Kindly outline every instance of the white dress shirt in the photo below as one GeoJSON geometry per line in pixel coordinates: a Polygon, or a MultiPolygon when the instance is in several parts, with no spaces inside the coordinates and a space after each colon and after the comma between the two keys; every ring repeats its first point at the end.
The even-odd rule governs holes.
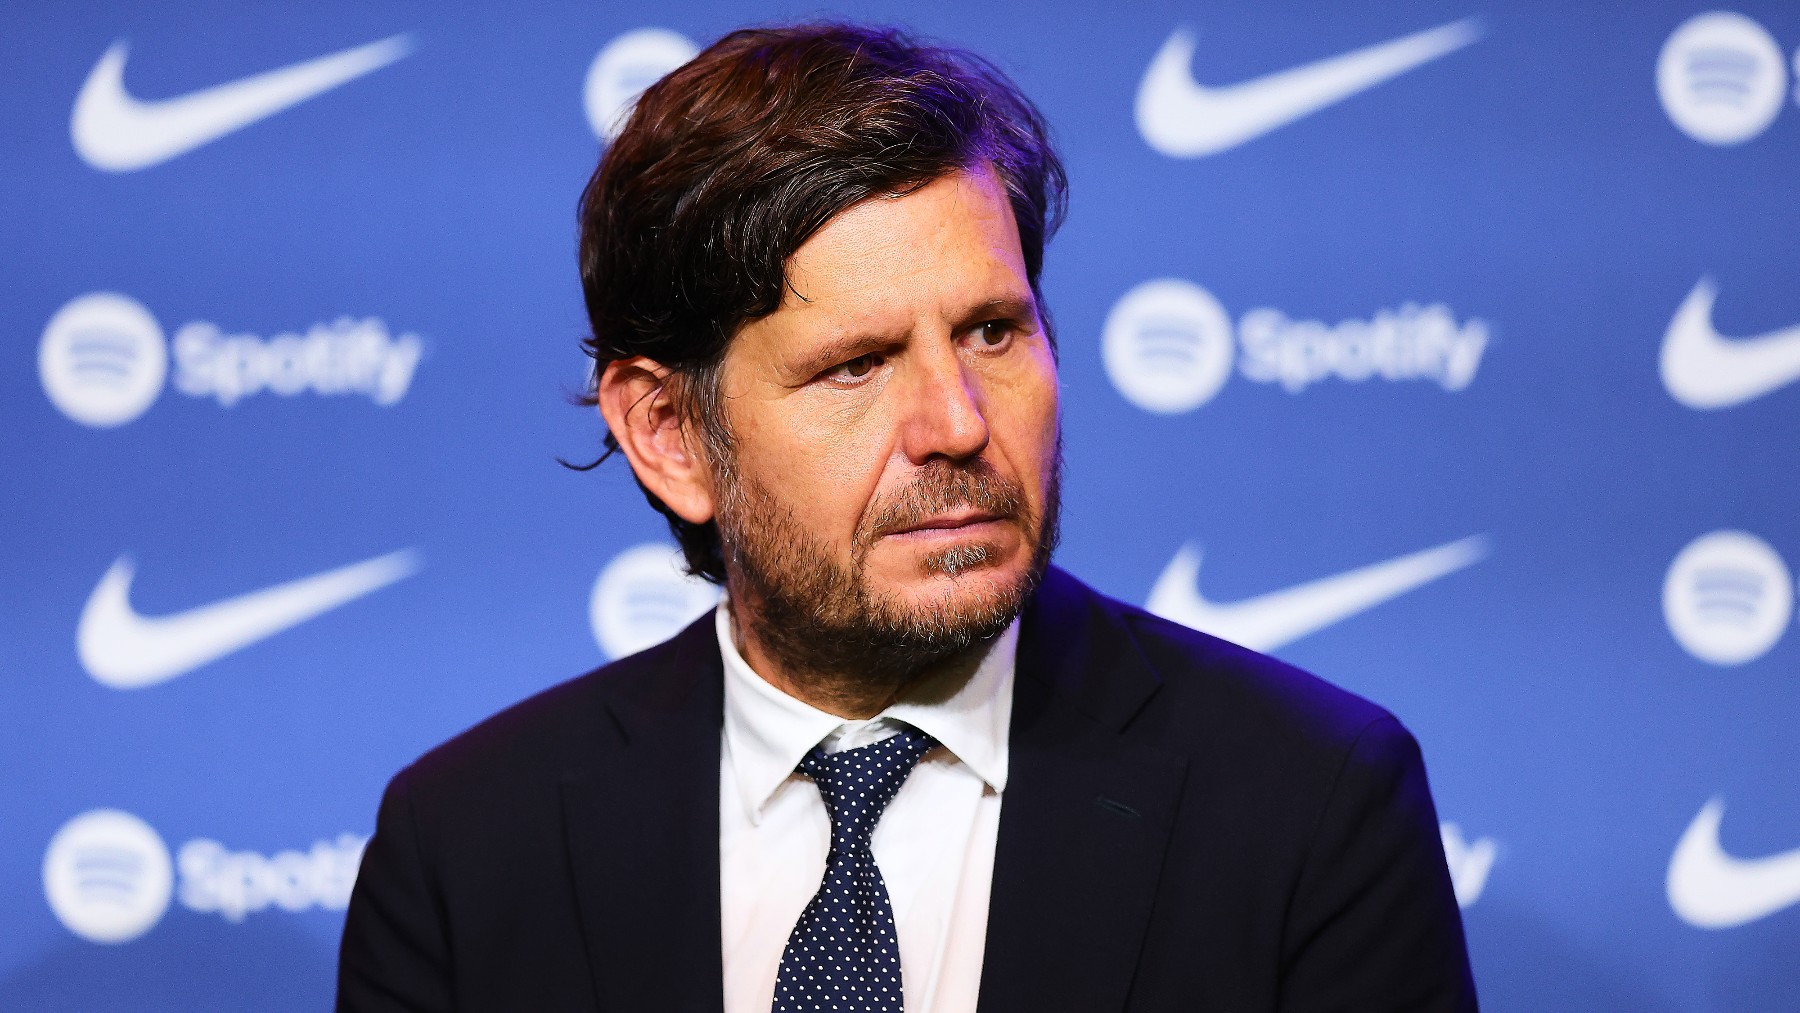
{"type": "Polygon", "coordinates": [[[829,817],[816,786],[794,768],[816,744],[830,753],[870,744],[896,733],[900,721],[932,736],[941,744],[927,752],[886,809],[873,834],[872,850],[893,906],[907,1013],[974,1013],[982,965],[996,837],[1006,775],[1017,623],[1008,628],[965,684],[950,694],[915,693],[869,720],[846,720],[791,697],[756,675],[736,649],[727,606],[721,602],[715,626],[726,673],[720,781],[720,856],[724,1013],[769,1013],[783,951],[797,920],[822,883],[830,838],[829,817]]]}

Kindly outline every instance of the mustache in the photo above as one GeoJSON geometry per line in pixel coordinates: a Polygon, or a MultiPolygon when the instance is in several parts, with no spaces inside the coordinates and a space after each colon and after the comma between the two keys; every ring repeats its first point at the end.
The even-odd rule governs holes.
{"type": "Polygon", "coordinates": [[[1025,508],[1025,495],[1019,484],[1003,476],[988,463],[980,460],[960,465],[939,459],[928,464],[906,485],[879,502],[856,539],[864,546],[880,536],[914,528],[929,518],[962,507],[970,507],[1000,519],[1016,519],[1025,508]]]}

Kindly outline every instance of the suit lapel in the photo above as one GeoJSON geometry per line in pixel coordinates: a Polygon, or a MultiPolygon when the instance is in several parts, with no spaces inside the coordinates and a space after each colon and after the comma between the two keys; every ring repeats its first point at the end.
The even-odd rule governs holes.
{"type": "Polygon", "coordinates": [[[665,663],[645,670],[611,702],[608,715],[597,716],[594,749],[571,762],[561,785],[571,870],[599,1008],[608,1011],[666,1010],[687,1013],[718,1013],[722,1007],[718,797],[722,700],[722,670],[710,613],[660,649],[665,663]]]}
{"type": "Polygon", "coordinates": [[[979,1006],[984,1013],[1029,1009],[1118,1010],[1124,1007],[1154,901],[1163,858],[1185,776],[1185,760],[1131,744],[1120,733],[1154,693],[1160,682],[1111,609],[1074,580],[1053,569],[1024,619],[1014,693],[1008,780],[1001,811],[979,1006]]]}
{"type": "MultiPolygon", "coordinates": [[[[979,1007],[983,1013],[1028,1009],[1122,1010],[1149,918],[1185,774],[1185,760],[1132,744],[1120,733],[1153,696],[1159,681],[1111,609],[1073,579],[1052,569],[1024,618],[1014,691],[1008,780],[998,836],[979,1007]]],[[[569,760],[561,788],[571,870],[599,1008],[608,1011],[658,1010],[717,1013],[722,1009],[718,796],[724,678],[709,616],[671,640],[595,718],[595,742],[569,760]]]]}

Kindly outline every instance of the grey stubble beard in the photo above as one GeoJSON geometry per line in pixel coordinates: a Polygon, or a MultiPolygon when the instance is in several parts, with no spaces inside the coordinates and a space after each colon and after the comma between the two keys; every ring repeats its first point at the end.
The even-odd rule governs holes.
{"type": "MultiPolygon", "coordinates": [[[[849,567],[838,563],[829,546],[813,535],[792,507],[755,479],[738,473],[729,458],[719,458],[719,532],[725,551],[732,618],[783,668],[783,676],[813,695],[861,710],[893,697],[921,677],[981,654],[1022,610],[1042,578],[1059,535],[1061,450],[1058,440],[1041,516],[1030,510],[1020,489],[980,459],[964,465],[941,461],[924,469],[908,486],[871,510],[857,527],[849,567]],[[933,602],[911,607],[868,586],[865,557],[884,532],[962,504],[993,512],[1020,524],[1031,556],[1019,580],[966,601],[950,593],[933,602]]],[[[923,559],[925,572],[955,580],[989,562],[994,548],[978,541],[950,546],[923,559]]]]}

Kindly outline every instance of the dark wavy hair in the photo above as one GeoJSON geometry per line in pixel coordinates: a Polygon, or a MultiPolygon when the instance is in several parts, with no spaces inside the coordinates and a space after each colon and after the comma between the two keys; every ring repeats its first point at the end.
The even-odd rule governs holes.
{"type": "MultiPolygon", "coordinates": [[[[866,199],[910,192],[952,171],[990,165],[1009,194],[1029,282],[1037,294],[1045,243],[1063,217],[1067,182],[1041,113],[998,68],[972,53],[922,43],[899,31],[832,22],[733,31],[646,90],[586,186],[580,199],[579,265],[591,335],[582,345],[593,361],[593,382],[584,403],[594,404],[598,378],[612,361],[641,355],[672,369],[668,391],[682,420],[693,422],[717,462],[730,461],[730,435],[718,397],[718,371],[727,343],[740,327],[780,307],[788,259],[832,217],[866,199]]],[[[716,524],[689,524],[638,482],[651,505],[666,517],[693,573],[723,583],[724,561],[716,524]]],[[[594,467],[620,448],[610,432],[594,467]]]]}

